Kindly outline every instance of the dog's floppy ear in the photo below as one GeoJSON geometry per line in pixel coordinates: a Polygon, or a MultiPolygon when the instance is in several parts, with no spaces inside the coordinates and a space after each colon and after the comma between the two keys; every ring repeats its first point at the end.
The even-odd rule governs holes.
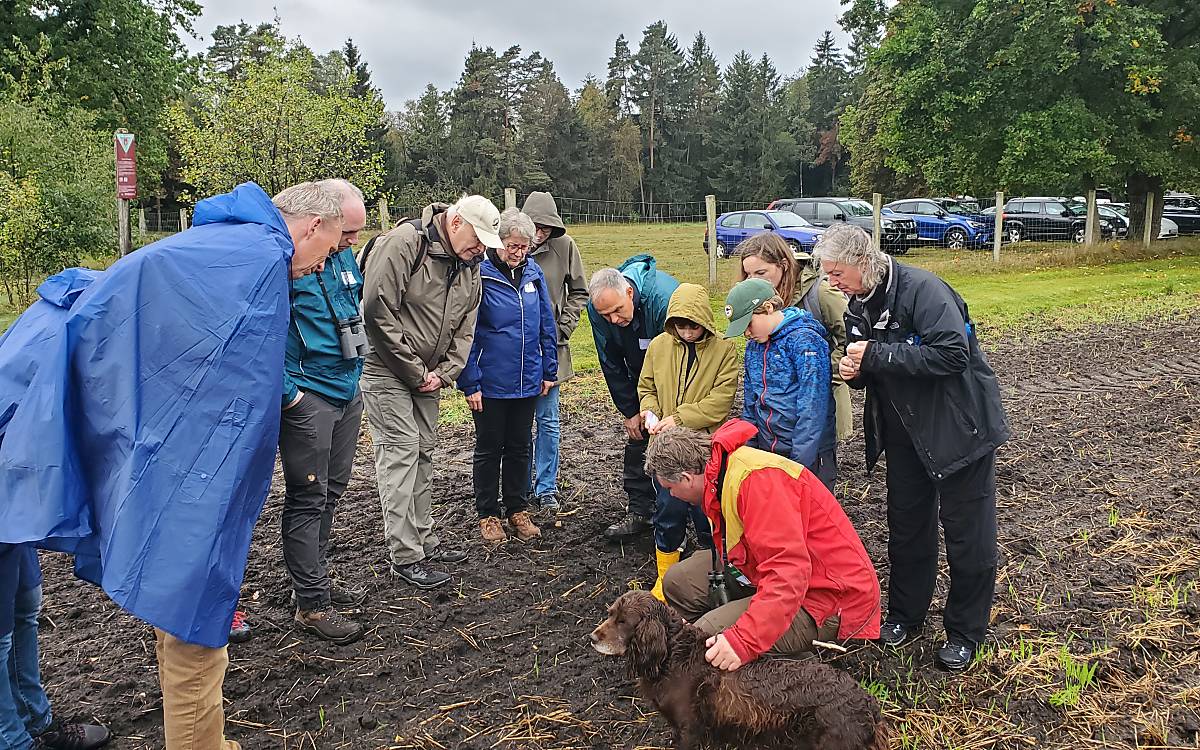
{"type": "Polygon", "coordinates": [[[651,614],[642,618],[634,630],[627,647],[627,652],[632,670],[640,677],[651,678],[658,678],[665,672],[668,653],[667,633],[662,619],[651,614]]]}

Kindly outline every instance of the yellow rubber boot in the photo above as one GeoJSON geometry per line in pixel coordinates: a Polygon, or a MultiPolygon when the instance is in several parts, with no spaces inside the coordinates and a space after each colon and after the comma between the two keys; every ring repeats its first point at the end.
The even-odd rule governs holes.
{"type": "Polygon", "coordinates": [[[679,562],[681,556],[679,551],[665,552],[656,549],[656,557],[658,577],[654,586],[651,591],[652,595],[660,601],[666,603],[663,591],[663,582],[666,572],[675,564],[679,562]]]}

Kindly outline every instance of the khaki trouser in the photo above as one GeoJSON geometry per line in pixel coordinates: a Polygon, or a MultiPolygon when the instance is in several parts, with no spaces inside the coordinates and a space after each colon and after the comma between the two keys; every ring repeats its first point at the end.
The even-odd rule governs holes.
{"type": "Polygon", "coordinates": [[[432,454],[436,443],[436,430],[440,407],[440,392],[426,394],[412,391],[393,376],[365,370],[360,382],[376,459],[377,483],[382,509],[385,535],[394,565],[406,565],[421,561],[438,547],[440,541],[434,533],[431,511],[432,454]]]}
{"type": "Polygon", "coordinates": [[[164,730],[166,750],[239,750],[239,744],[223,737],[224,722],[222,685],[228,663],[227,647],[216,649],[188,643],[156,628],[156,650],[163,703],[164,730]]]}
{"type": "MultiPolygon", "coordinates": [[[[711,553],[707,550],[700,550],[689,558],[672,566],[664,577],[663,590],[667,603],[689,622],[710,635],[715,635],[732,626],[750,606],[751,597],[742,598],[712,610],[709,599],[708,573],[712,568],[711,553]]],[[[802,607],[790,626],[779,638],[768,652],[773,655],[792,656],[813,650],[812,640],[832,641],[836,639],[840,620],[836,616],[829,618],[818,631],[812,616],[802,607]]]]}

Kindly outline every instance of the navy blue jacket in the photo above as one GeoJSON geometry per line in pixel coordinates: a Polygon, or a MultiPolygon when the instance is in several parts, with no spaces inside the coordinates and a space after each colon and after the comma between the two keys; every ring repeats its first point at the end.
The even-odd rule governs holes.
{"type": "Polygon", "coordinates": [[[526,398],[540,395],[543,381],[555,381],[557,372],[557,328],[544,275],[537,263],[527,259],[516,271],[521,276],[514,286],[488,255],[480,266],[482,293],[472,347],[464,370],[457,380],[458,387],[468,396],[482,391],[484,397],[498,399],[526,398]]]}
{"type": "Polygon", "coordinates": [[[640,403],[637,387],[647,348],[652,340],[664,331],[669,300],[680,283],[667,273],[657,270],[655,259],[651,255],[641,254],[629,258],[618,269],[634,286],[634,318],[630,325],[623,327],[612,324],[599,315],[589,300],[587,310],[602,371],[615,406],[627,419],[639,413],[640,403]]]}
{"type": "Polygon", "coordinates": [[[298,390],[314,393],[335,406],[344,406],[357,396],[363,358],[342,359],[337,324],[332,318],[318,280],[323,281],[334,311],[342,321],[360,315],[359,304],[363,280],[354,256],[353,248],[349,248],[330,257],[323,270],[292,281],[291,294],[291,317],[286,348],[283,405],[288,405],[295,399],[298,390]]]}
{"type": "Polygon", "coordinates": [[[743,418],[758,427],[758,433],[750,444],[754,447],[784,456],[811,469],[820,453],[836,448],[836,434],[830,375],[831,361],[824,328],[808,311],[796,308],[785,308],[784,320],[772,334],[766,344],[748,341],[745,356],[745,388],[743,418]]]}

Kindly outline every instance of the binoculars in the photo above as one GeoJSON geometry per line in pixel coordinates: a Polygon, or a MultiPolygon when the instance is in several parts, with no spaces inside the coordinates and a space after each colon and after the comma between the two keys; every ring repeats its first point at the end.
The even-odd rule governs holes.
{"type": "Polygon", "coordinates": [[[355,359],[366,356],[372,349],[364,330],[361,316],[357,315],[337,322],[341,354],[343,359],[355,359]]]}

